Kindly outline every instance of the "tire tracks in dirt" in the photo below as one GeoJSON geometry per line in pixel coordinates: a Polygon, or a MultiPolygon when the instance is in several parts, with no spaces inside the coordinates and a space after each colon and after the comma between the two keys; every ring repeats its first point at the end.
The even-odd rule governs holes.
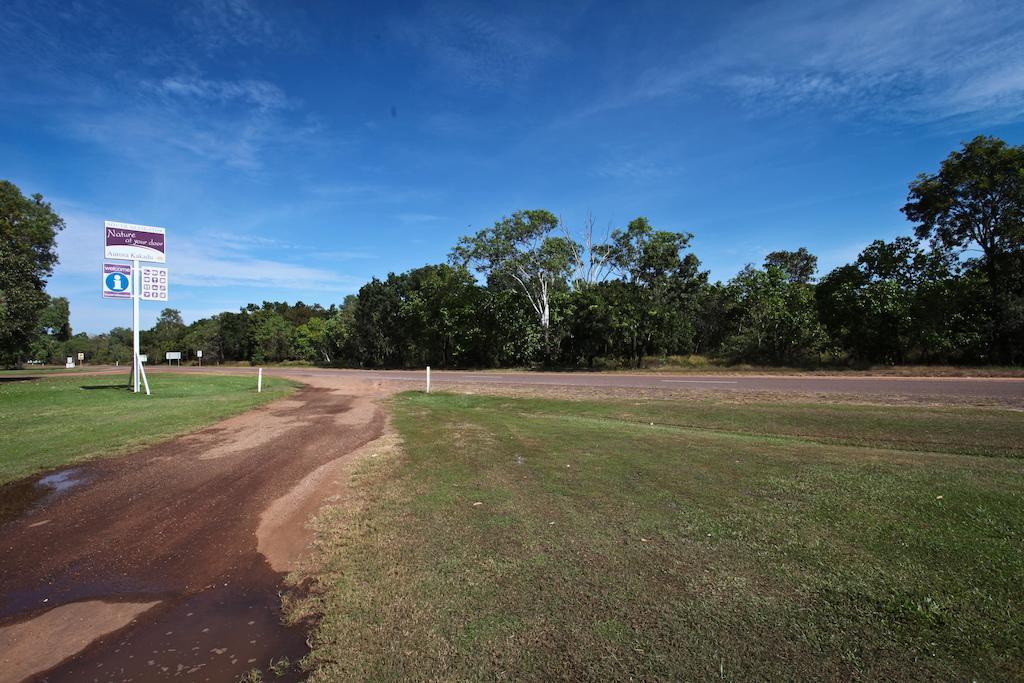
{"type": "Polygon", "coordinates": [[[254,666],[265,667],[273,659],[302,657],[306,649],[304,628],[281,626],[278,591],[285,572],[293,566],[312,538],[306,524],[327,497],[343,492],[353,453],[383,434],[387,420],[378,400],[391,389],[382,383],[335,376],[295,378],[307,384],[291,396],[193,433],[121,457],[75,466],[76,477],[85,483],[28,510],[0,530],[0,681],[144,680],[188,674],[191,680],[230,681],[254,666]]]}

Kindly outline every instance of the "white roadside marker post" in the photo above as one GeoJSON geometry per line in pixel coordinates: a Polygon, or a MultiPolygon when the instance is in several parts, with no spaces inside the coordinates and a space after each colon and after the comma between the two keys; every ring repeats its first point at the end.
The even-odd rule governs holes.
{"type": "Polygon", "coordinates": [[[258,374],[258,393],[262,393],[262,379],[263,369],[259,367],[258,374]]]}
{"type": "Polygon", "coordinates": [[[429,394],[431,389],[431,373],[430,366],[426,366],[426,393],[429,394]]]}

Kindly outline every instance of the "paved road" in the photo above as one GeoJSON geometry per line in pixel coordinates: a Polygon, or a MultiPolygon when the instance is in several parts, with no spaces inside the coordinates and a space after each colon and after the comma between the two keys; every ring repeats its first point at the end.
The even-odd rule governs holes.
{"type": "MultiPolygon", "coordinates": [[[[1024,403],[1024,378],[912,378],[869,376],[783,375],[694,375],[594,373],[499,372],[433,371],[432,382],[438,385],[464,383],[655,389],[697,389],[733,392],[781,393],[810,395],[821,394],[840,394],[864,396],[901,396],[917,398],[938,397],[987,400],[1012,403],[1024,403]]],[[[373,380],[425,382],[425,371],[373,371],[302,368],[267,369],[271,372],[303,377],[317,376],[326,373],[373,380]]],[[[216,368],[217,371],[253,373],[253,368],[216,368]]],[[[181,371],[208,371],[206,368],[181,368],[181,371]]]]}

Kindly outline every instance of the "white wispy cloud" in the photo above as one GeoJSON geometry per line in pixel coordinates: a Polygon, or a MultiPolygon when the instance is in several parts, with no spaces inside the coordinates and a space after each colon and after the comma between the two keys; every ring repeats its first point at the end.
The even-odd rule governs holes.
{"type": "Polygon", "coordinates": [[[7,90],[0,107],[31,108],[54,133],[96,145],[111,153],[147,166],[172,166],[198,163],[260,173],[273,151],[323,145],[323,127],[309,110],[280,86],[244,68],[235,69],[201,49],[217,36],[246,46],[281,39],[282,48],[293,45],[292,11],[278,6],[272,18],[249,0],[201,0],[169,6],[167,11],[190,29],[173,33],[154,23],[127,26],[117,12],[100,12],[77,3],[13,0],[0,23],[0,91],[7,90]]]}
{"type": "Polygon", "coordinates": [[[599,178],[612,180],[639,181],[645,181],[672,175],[679,171],[678,166],[661,164],[648,159],[640,158],[631,159],[627,158],[616,158],[601,163],[592,169],[591,174],[599,178]]]}
{"type": "Polygon", "coordinates": [[[915,121],[979,114],[1001,117],[1024,105],[1024,48],[1024,22],[1019,4],[985,0],[965,1],[906,0],[896,3],[875,0],[856,4],[831,3],[827,7],[791,4],[776,12],[763,8],[743,19],[727,38],[732,57],[722,57],[722,70],[735,73],[725,84],[759,103],[780,100],[785,104],[819,103],[858,112],[877,112],[883,117],[915,121]],[[767,79],[751,90],[751,79],[767,79]],[[737,45],[749,46],[736,53],[737,45]]]}
{"type": "Polygon", "coordinates": [[[60,131],[101,146],[120,155],[151,163],[154,158],[183,153],[191,160],[221,165],[254,173],[263,170],[268,155],[276,148],[310,146],[319,138],[320,126],[302,113],[300,103],[288,97],[280,87],[267,81],[247,79],[208,79],[196,74],[179,74],[161,79],[116,83],[102,86],[104,93],[91,105],[55,113],[60,131]]]}
{"type": "Polygon", "coordinates": [[[338,203],[364,203],[397,204],[427,199],[435,195],[433,191],[382,184],[362,183],[341,183],[313,185],[308,190],[310,194],[324,201],[338,203]]]}
{"type": "Polygon", "coordinates": [[[421,11],[403,15],[393,23],[393,33],[397,39],[421,51],[426,58],[426,62],[443,80],[485,88],[504,88],[529,78],[545,60],[562,49],[562,44],[548,27],[530,20],[530,12],[490,12],[480,4],[428,3],[421,11]]]}
{"type": "Polygon", "coordinates": [[[444,220],[444,217],[427,213],[421,213],[410,212],[406,213],[401,213],[396,216],[400,222],[413,224],[437,222],[444,220]]]}
{"type": "Polygon", "coordinates": [[[253,105],[263,110],[281,109],[292,106],[284,92],[275,84],[261,80],[210,80],[194,76],[177,75],[154,82],[147,82],[142,85],[160,95],[170,98],[192,98],[224,104],[236,102],[253,105]]]}
{"type": "Polygon", "coordinates": [[[964,117],[996,121],[1024,118],[1024,15],[1019,4],[994,0],[922,0],[808,3],[789,0],[779,3],[760,3],[733,14],[733,20],[716,31],[707,43],[637,73],[629,86],[616,88],[579,113],[583,115],[667,97],[695,97],[717,92],[731,97],[754,112],[774,112],[807,107],[830,110],[836,115],[914,123],[964,117]]]}
{"type": "Polygon", "coordinates": [[[282,23],[280,17],[271,18],[253,0],[194,0],[182,4],[179,16],[183,26],[208,48],[214,49],[233,44],[248,46],[260,45],[275,46],[282,44],[292,33],[288,25],[282,23]]]}

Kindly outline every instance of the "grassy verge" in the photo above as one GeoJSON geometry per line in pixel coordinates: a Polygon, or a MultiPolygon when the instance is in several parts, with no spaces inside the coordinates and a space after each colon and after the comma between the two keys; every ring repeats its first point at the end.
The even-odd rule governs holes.
{"type": "Polygon", "coordinates": [[[388,457],[367,458],[354,481],[354,503],[327,512],[320,520],[319,577],[310,596],[289,606],[293,617],[314,613],[319,619],[308,664],[313,680],[486,679],[946,679],[1010,680],[1024,677],[1024,463],[1017,457],[1024,442],[1024,415],[1006,411],[949,412],[909,408],[889,416],[855,406],[636,404],[408,393],[395,398],[395,422],[405,446],[388,457]]]}
{"type": "Polygon", "coordinates": [[[0,369],[0,378],[26,376],[57,374],[73,374],[112,370],[117,369],[112,365],[79,365],[74,368],[67,368],[63,366],[29,366],[19,369],[0,369]]]}
{"type": "Polygon", "coordinates": [[[906,377],[1024,377],[1024,368],[1016,366],[991,366],[925,365],[851,365],[843,363],[824,363],[817,365],[795,367],[775,366],[761,366],[742,363],[730,363],[698,355],[688,356],[644,357],[641,370],[610,364],[607,369],[629,372],[701,373],[772,374],[804,374],[906,377]]]}
{"type": "Polygon", "coordinates": [[[296,385],[283,379],[265,377],[263,393],[257,395],[252,377],[204,375],[180,375],[152,373],[149,378],[153,396],[134,395],[126,387],[126,377],[115,375],[92,377],[64,377],[39,380],[0,382],[0,432],[3,444],[0,454],[0,484],[69,463],[121,453],[199,428],[290,393],[296,385]]]}
{"type": "Polygon", "coordinates": [[[1024,368],[1013,366],[904,365],[900,366],[879,365],[861,366],[837,365],[799,366],[771,366],[706,362],[666,362],[662,359],[649,359],[639,368],[611,364],[590,369],[566,368],[567,371],[632,374],[734,375],[822,376],[916,378],[1024,378],[1024,368]]]}

